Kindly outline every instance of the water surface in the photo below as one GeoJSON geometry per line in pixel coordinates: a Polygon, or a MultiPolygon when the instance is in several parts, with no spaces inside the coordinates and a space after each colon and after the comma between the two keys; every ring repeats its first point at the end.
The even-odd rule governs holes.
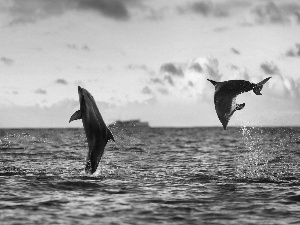
{"type": "Polygon", "coordinates": [[[135,129],[116,128],[112,130],[117,143],[109,143],[95,175],[88,175],[84,173],[85,158],[87,153],[87,144],[83,129],[5,129],[0,131],[0,221],[4,224],[170,224],[300,224],[300,176],[299,172],[300,146],[300,128],[252,128],[248,127],[234,128],[230,127],[227,131],[218,128],[157,128],[135,129]]]}

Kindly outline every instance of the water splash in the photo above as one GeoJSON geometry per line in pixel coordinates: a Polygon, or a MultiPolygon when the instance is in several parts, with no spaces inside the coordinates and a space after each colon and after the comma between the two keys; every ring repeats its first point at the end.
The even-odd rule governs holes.
{"type": "Polygon", "coordinates": [[[290,174],[291,168],[294,166],[290,159],[286,163],[288,156],[289,158],[289,153],[285,151],[288,143],[289,143],[289,133],[283,132],[279,135],[280,139],[276,136],[272,137],[272,128],[250,127],[242,126],[240,130],[242,135],[244,147],[243,145],[242,150],[243,154],[237,157],[236,176],[238,179],[254,181],[278,182],[279,181],[285,180],[294,176],[294,174],[290,174]]]}

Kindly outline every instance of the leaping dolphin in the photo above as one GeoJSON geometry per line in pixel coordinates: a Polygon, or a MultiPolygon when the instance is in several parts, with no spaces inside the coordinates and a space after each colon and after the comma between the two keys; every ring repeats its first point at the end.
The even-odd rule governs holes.
{"type": "Polygon", "coordinates": [[[88,145],[89,150],[86,161],[85,172],[91,174],[95,172],[98,166],[100,160],[104,152],[104,149],[108,141],[111,140],[115,141],[113,135],[107,127],[98,109],[94,99],[92,95],[85,89],[78,86],[78,90],[80,106],[80,110],[76,111],[70,118],[69,123],[74,120],[82,119],[83,126],[86,134],[88,145]]]}
{"type": "Polygon", "coordinates": [[[215,87],[214,99],[215,109],[217,113],[219,119],[223,126],[224,130],[226,130],[229,121],[231,117],[236,110],[240,110],[244,108],[245,103],[239,104],[236,103],[236,98],[239,94],[253,90],[256,95],[261,95],[261,91],[263,86],[271,77],[269,77],[256,84],[243,80],[231,80],[222,82],[218,82],[208,79],[207,80],[211,82],[215,87]]]}

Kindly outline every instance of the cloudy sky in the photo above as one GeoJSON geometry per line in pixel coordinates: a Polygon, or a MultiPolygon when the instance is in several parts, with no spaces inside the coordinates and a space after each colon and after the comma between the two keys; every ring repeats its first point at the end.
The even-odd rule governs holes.
{"type": "Polygon", "coordinates": [[[235,113],[228,125],[285,126],[300,125],[300,2],[296,0],[269,1],[231,0],[163,0],[15,0],[0,0],[0,127],[59,127],[82,126],[81,121],[76,121],[68,124],[69,117],[79,108],[77,86],[85,87],[96,99],[100,111],[107,124],[116,120],[137,119],[148,121],[153,126],[221,126],[214,109],[213,98],[214,88],[206,78],[221,81],[232,79],[245,79],[255,83],[269,76],[273,76],[265,86],[260,97],[250,92],[240,95],[237,99],[238,103],[246,103],[245,109],[235,113]]]}

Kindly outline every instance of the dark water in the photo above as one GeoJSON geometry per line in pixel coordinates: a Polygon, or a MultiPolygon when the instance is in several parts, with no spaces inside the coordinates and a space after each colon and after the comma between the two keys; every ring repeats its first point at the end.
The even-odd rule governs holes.
{"type": "Polygon", "coordinates": [[[117,129],[113,130],[117,142],[108,144],[105,154],[95,175],[90,176],[83,173],[87,148],[83,129],[68,129],[0,130],[0,224],[181,224],[300,224],[300,128],[229,128],[226,132],[219,128],[177,128],[117,129]]]}

